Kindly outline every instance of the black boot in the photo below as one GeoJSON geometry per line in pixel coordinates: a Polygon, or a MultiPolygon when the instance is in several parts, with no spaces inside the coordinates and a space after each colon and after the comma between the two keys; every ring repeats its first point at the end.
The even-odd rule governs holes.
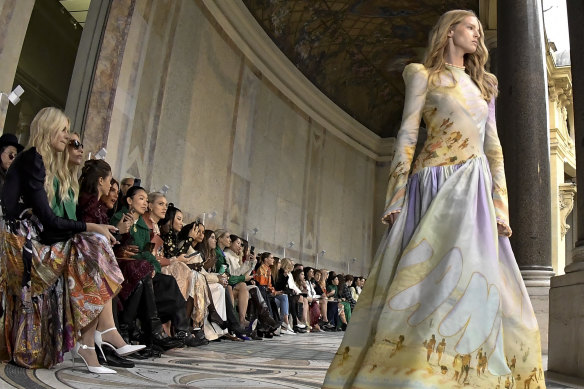
{"type": "Polygon", "coordinates": [[[139,307],[142,305],[142,299],[144,286],[140,281],[132,293],[125,301],[123,305],[123,309],[118,316],[120,324],[119,329],[120,334],[127,344],[131,344],[132,338],[132,334],[134,333],[135,325],[134,325],[137,315],[139,307]]]}
{"type": "Polygon", "coordinates": [[[145,324],[150,335],[151,344],[159,347],[166,351],[173,348],[183,347],[184,343],[178,339],[171,338],[164,332],[160,318],[159,320],[151,277],[147,276],[143,281],[144,288],[143,299],[146,316],[145,324]]]}
{"type": "Polygon", "coordinates": [[[278,328],[278,325],[274,319],[270,315],[267,306],[268,305],[264,306],[259,300],[257,288],[252,288],[250,291],[250,299],[258,315],[259,322],[265,327],[269,327],[272,331],[278,328]]]}

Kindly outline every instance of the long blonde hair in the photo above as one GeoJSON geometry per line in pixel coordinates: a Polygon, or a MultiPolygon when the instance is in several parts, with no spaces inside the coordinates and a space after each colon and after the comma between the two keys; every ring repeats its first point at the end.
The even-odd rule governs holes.
{"type": "MultiPolygon", "coordinates": [[[[439,81],[438,77],[441,72],[445,70],[451,72],[445,65],[445,60],[444,58],[448,44],[448,33],[467,17],[471,16],[476,18],[476,14],[470,10],[452,10],[443,14],[430,32],[428,46],[424,60],[424,65],[428,71],[430,85],[437,86],[439,81]]],[[[464,55],[464,62],[465,70],[476,84],[480,90],[483,98],[488,101],[497,96],[498,92],[497,85],[497,80],[495,76],[484,69],[488,59],[488,51],[484,43],[484,31],[479,19],[477,18],[480,35],[476,51],[473,53],[468,53],[464,55]]],[[[456,82],[453,75],[453,81],[456,82]]]]}
{"type": "Polygon", "coordinates": [[[71,186],[71,175],[63,158],[51,145],[53,139],[57,136],[58,132],[64,129],[69,130],[70,122],[68,118],[59,108],[47,107],[40,110],[32,121],[30,128],[30,136],[27,148],[35,147],[37,151],[42,157],[45,168],[46,174],[44,186],[50,204],[55,197],[53,182],[56,177],[59,181],[59,197],[63,200],[69,197],[68,191],[71,186]]]}

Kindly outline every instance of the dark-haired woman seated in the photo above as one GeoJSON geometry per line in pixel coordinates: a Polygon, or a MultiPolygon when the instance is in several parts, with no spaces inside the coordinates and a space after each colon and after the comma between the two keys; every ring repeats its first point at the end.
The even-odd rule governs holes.
{"type": "MultiPolygon", "coordinates": [[[[151,229],[151,241],[154,245],[153,250],[161,267],[161,272],[156,274],[153,280],[155,289],[158,308],[161,317],[168,317],[174,325],[175,336],[179,338],[189,347],[204,345],[208,343],[202,332],[195,332],[196,336],[192,335],[192,326],[188,323],[193,304],[186,305],[187,301],[192,302],[193,289],[197,288],[194,278],[196,272],[190,269],[186,264],[189,260],[184,253],[187,249],[186,245],[182,246],[167,257],[165,253],[165,238],[161,238],[160,224],[164,225],[165,219],[170,210],[175,216],[180,216],[179,225],[173,224],[176,229],[182,228],[182,213],[172,212],[175,208],[171,203],[170,207],[164,195],[158,192],[153,192],[148,195],[149,209],[144,215],[145,222],[151,229]],[[177,253],[179,257],[171,255],[177,253]]],[[[172,246],[178,245],[177,234],[173,230],[172,246]]],[[[200,282],[198,288],[200,294],[205,295],[200,282]]],[[[188,242],[192,241],[193,237],[189,237],[188,242]]]]}
{"type": "MultiPolygon", "coordinates": [[[[109,194],[112,188],[111,179],[112,181],[111,168],[108,163],[102,160],[89,160],[85,162],[80,179],[79,198],[77,209],[78,218],[82,221],[103,224],[109,223],[107,214],[108,208],[100,199],[109,194]]],[[[96,344],[100,351],[99,355],[101,363],[107,362],[108,365],[113,366],[130,368],[135,366],[131,360],[123,357],[120,353],[125,354],[120,348],[113,347],[110,343],[104,342],[101,335],[98,337],[96,331],[96,344]]],[[[118,300],[116,296],[112,304],[114,320],[117,321],[117,308],[118,300]]],[[[121,224],[118,228],[120,233],[128,232],[129,226],[125,224],[121,224]]],[[[117,341],[122,341],[121,336],[117,341]]],[[[109,331],[113,331],[113,326],[109,331]]],[[[139,351],[138,348],[133,351],[139,351]]]]}
{"type": "Polygon", "coordinates": [[[67,194],[69,189],[59,178],[71,179],[67,166],[59,162],[69,140],[69,119],[57,108],[44,108],[35,117],[32,123],[28,149],[17,157],[7,174],[2,204],[5,218],[0,227],[0,291],[5,297],[6,308],[0,324],[0,332],[8,342],[0,351],[2,358],[26,367],[50,367],[62,361],[63,353],[72,349],[72,354],[81,357],[90,371],[96,373],[117,373],[99,365],[94,349],[94,339],[106,340],[122,349],[133,350],[121,340],[114,326],[110,301],[120,289],[123,278],[110,245],[116,240],[111,233],[116,227],[67,219],[56,216],[50,205],[55,198],[55,178],[61,185],[62,193],[67,194]],[[28,305],[31,310],[20,310],[20,304],[28,305]]]}
{"type": "MultiPolygon", "coordinates": [[[[124,335],[130,337],[134,331],[134,321],[139,312],[141,315],[141,322],[144,326],[142,334],[146,343],[155,345],[165,350],[181,346],[183,342],[167,335],[162,328],[162,315],[159,311],[160,296],[155,291],[157,284],[153,279],[161,270],[160,264],[150,250],[151,230],[142,217],[148,208],[147,193],[143,188],[133,186],[126,193],[126,205],[111,218],[110,223],[115,225],[125,218],[130,218],[131,226],[128,233],[122,236],[118,259],[125,279],[120,297],[123,301],[124,309],[120,314],[120,326],[124,335]]],[[[169,293],[173,294],[173,286],[178,290],[173,279],[174,285],[169,283],[169,293]]],[[[171,300],[171,308],[175,307],[175,302],[171,300]]]]}

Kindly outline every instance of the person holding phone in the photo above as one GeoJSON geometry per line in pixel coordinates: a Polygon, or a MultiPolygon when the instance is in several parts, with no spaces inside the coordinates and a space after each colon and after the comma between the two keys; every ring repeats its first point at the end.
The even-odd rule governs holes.
{"type": "Polygon", "coordinates": [[[155,289],[155,282],[153,278],[159,274],[161,268],[159,262],[149,249],[151,239],[150,229],[142,217],[148,208],[148,200],[146,191],[142,188],[133,186],[127,192],[126,205],[111,218],[110,223],[116,225],[126,216],[131,217],[131,226],[127,234],[123,234],[118,253],[129,256],[118,257],[119,262],[125,278],[120,297],[124,305],[124,309],[120,315],[120,324],[122,332],[128,339],[134,332],[136,318],[139,314],[146,330],[142,335],[145,339],[141,340],[150,346],[155,345],[165,350],[182,346],[183,342],[179,339],[174,339],[164,332],[162,325],[163,318],[159,311],[160,299],[164,298],[173,302],[169,305],[174,308],[176,303],[172,300],[179,288],[173,288],[172,282],[168,283],[168,289],[159,294],[155,289]]]}

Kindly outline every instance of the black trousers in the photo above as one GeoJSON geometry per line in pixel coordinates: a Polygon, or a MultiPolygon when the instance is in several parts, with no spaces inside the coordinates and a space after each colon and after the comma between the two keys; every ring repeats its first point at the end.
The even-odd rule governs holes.
{"type": "Polygon", "coordinates": [[[186,316],[186,303],[174,277],[160,273],[156,273],[152,280],[158,316],[163,323],[170,320],[176,332],[177,331],[186,331],[190,333],[190,326],[188,318],[186,316]]]}

